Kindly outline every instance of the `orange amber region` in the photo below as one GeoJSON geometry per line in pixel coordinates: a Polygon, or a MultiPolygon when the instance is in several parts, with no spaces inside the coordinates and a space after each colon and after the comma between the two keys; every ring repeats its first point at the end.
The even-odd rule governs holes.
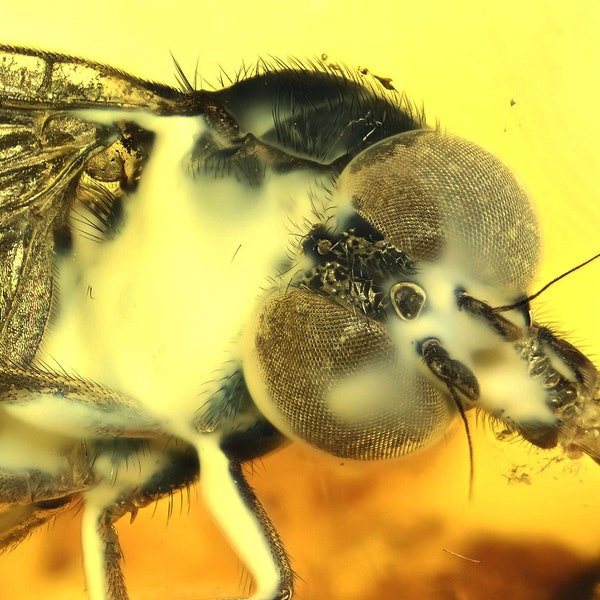
{"type": "MultiPolygon", "coordinates": [[[[600,468],[588,458],[573,461],[556,452],[538,451],[519,441],[500,441],[474,420],[475,482],[471,501],[468,496],[468,460],[465,436],[458,422],[437,446],[401,460],[377,463],[357,463],[328,458],[296,443],[247,466],[248,476],[284,541],[297,576],[298,600],[367,600],[371,599],[442,600],[543,600],[600,598],[598,548],[600,525],[593,500],[600,490],[600,468]]],[[[251,579],[203,508],[200,490],[196,487],[142,510],[131,525],[125,518],[118,524],[125,558],[125,573],[132,598],[182,600],[239,596],[251,590],[251,579]]],[[[79,513],[72,512],[60,517],[52,528],[44,528],[0,560],[0,598],[82,599],[86,596],[79,543],[79,513]]]]}

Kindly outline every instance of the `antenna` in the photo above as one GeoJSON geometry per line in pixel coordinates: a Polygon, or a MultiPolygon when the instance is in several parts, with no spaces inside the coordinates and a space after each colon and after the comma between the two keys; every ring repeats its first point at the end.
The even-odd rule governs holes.
{"type": "Polygon", "coordinates": [[[495,312],[503,312],[519,308],[526,305],[530,302],[538,297],[550,287],[572,273],[582,268],[600,257],[600,252],[592,257],[556,277],[533,294],[513,304],[496,307],[492,309],[495,312]]]}

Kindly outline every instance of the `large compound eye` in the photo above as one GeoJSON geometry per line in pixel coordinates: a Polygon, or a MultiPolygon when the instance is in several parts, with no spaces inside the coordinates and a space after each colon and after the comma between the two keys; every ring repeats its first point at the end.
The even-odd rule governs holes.
{"type": "Polygon", "coordinates": [[[401,349],[395,347],[384,325],[328,299],[306,290],[292,288],[284,292],[275,292],[267,298],[250,333],[244,364],[244,372],[249,389],[260,410],[279,429],[290,437],[303,440],[313,446],[337,456],[355,459],[382,459],[406,454],[432,443],[444,433],[454,414],[454,407],[432,386],[418,375],[411,357],[402,355],[401,349]]]}
{"type": "Polygon", "coordinates": [[[351,203],[354,210],[365,219],[389,241],[416,261],[452,264],[485,284],[522,291],[530,284],[538,264],[540,248],[538,223],[526,193],[509,169],[494,156],[469,141],[450,135],[428,130],[418,130],[404,133],[387,139],[357,156],[343,172],[338,186],[340,198],[351,203]]]}

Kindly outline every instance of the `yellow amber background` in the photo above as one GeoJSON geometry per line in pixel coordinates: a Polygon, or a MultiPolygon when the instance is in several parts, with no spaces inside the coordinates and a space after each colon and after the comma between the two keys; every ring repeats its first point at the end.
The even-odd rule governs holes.
{"type": "MultiPolygon", "coordinates": [[[[198,71],[213,81],[222,67],[232,74],[243,60],[250,63],[262,55],[312,57],[326,53],[330,59],[392,78],[395,86],[426,106],[428,119],[495,152],[516,171],[535,199],[544,230],[545,246],[538,286],[600,250],[597,233],[600,221],[599,152],[600,5],[590,0],[486,2],[475,0],[396,2],[234,0],[227,2],[157,1],[45,2],[5,2],[0,11],[0,41],[72,53],[123,68],[141,76],[175,84],[171,51],[189,73],[198,61],[198,71]]],[[[359,465],[327,458],[294,444],[249,467],[250,479],[285,542],[298,575],[298,600],[447,600],[550,600],[590,598],[600,571],[600,468],[588,459],[572,462],[554,454],[534,451],[525,443],[496,441],[491,431],[475,425],[475,484],[473,501],[468,500],[468,459],[464,432],[458,424],[437,447],[397,462],[359,465]]],[[[248,582],[243,569],[205,513],[197,490],[191,490],[190,499],[176,497],[168,525],[168,501],[141,512],[134,523],[120,522],[127,578],[132,599],[204,599],[241,594],[248,582]]],[[[85,597],[79,542],[79,515],[71,513],[0,559],[0,598],[63,600],[85,597]]],[[[598,360],[600,333],[597,302],[600,263],[590,266],[553,288],[534,304],[537,319],[555,326],[598,360]]]]}

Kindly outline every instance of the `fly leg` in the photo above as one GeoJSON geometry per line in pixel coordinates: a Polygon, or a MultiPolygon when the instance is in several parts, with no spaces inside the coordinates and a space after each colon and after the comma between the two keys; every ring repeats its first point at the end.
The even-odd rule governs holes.
{"type": "Polygon", "coordinates": [[[122,554],[117,531],[113,523],[125,512],[122,507],[131,496],[135,494],[136,484],[152,474],[152,470],[147,474],[144,468],[155,459],[152,452],[142,456],[142,451],[149,442],[143,439],[129,439],[108,438],[95,441],[94,446],[95,455],[93,469],[96,480],[95,485],[84,494],[84,507],[82,521],[82,543],[88,600],[129,600],[121,567],[122,554]],[[143,463],[143,459],[150,459],[143,463]],[[129,468],[131,462],[133,468],[129,468]]]}
{"type": "Polygon", "coordinates": [[[84,553],[84,562],[89,600],[128,600],[128,596],[121,566],[123,556],[114,523],[127,513],[134,515],[138,510],[194,483],[197,479],[199,470],[197,453],[194,448],[178,440],[119,440],[103,440],[97,444],[96,470],[100,481],[85,494],[85,505],[82,526],[82,538],[84,553]]]}
{"type": "Polygon", "coordinates": [[[86,447],[84,443],[74,443],[59,436],[45,435],[0,412],[0,506],[0,548],[11,547],[23,540],[34,528],[55,517],[76,502],[83,492],[94,484],[86,447]]]}
{"type": "Polygon", "coordinates": [[[114,525],[115,517],[112,510],[104,508],[99,496],[93,493],[87,496],[82,523],[82,539],[84,551],[84,563],[87,585],[88,600],[129,600],[121,567],[122,554],[117,532],[114,525]]]}
{"type": "Polygon", "coordinates": [[[201,469],[201,486],[204,498],[210,511],[230,541],[235,551],[253,575],[257,588],[251,600],[290,600],[293,594],[293,574],[283,545],[274,527],[263,508],[245,479],[239,461],[230,459],[221,448],[221,440],[219,434],[200,434],[197,446],[201,469]]]}

